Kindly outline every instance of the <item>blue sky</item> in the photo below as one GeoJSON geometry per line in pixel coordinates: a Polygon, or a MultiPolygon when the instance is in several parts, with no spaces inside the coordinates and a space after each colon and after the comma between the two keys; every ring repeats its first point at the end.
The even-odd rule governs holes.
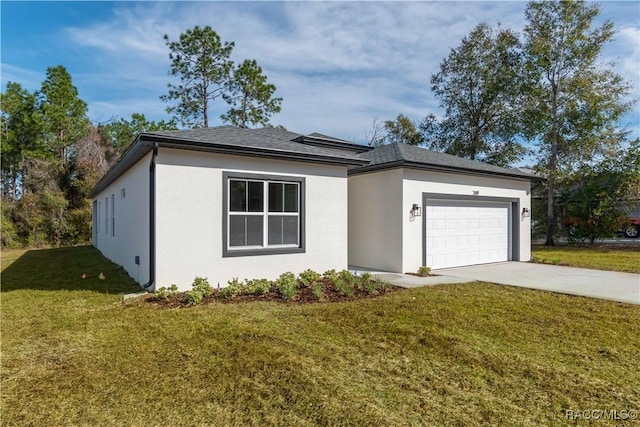
{"type": "MultiPolygon", "coordinates": [[[[167,119],[166,104],[159,100],[170,80],[168,52],[162,37],[166,32],[173,41],[185,30],[196,25],[213,27],[223,40],[236,42],[232,60],[256,59],[283,99],[282,112],[272,118],[272,122],[301,133],[317,132],[362,143],[375,118],[392,120],[399,112],[419,121],[428,113],[442,113],[429,88],[429,79],[443,59],[475,25],[483,21],[520,31],[524,28],[525,2],[156,2],[12,2],[2,0],[1,4],[1,83],[3,91],[8,81],[18,82],[32,92],[40,87],[47,66],[63,65],[70,72],[81,97],[88,103],[90,120],[101,122],[139,112],[154,120],[167,119]]],[[[607,19],[613,21],[618,32],[614,41],[605,48],[601,61],[616,61],[615,70],[634,85],[633,98],[640,99],[640,2],[604,2],[601,6],[600,23],[607,19]]],[[[631,129],[634,136],[640,136],[640,105],[626,116],[622,124],[631,129]]],[[[214,102],[211,123],[220,124],[219,116],[229,108],[222,100],[214,102]]]]}

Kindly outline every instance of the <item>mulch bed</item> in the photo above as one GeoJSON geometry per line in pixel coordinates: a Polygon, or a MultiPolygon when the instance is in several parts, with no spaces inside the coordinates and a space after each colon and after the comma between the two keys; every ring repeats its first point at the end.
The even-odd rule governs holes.
{"type": "MultiPolygon", "coordinates": [[[[322,279],[317,282],[322,288],[323,292],[323,299],[319,299],[315,296],[311,287],[299,287],[295,295],[289,300],[284,299],[275,286],[271,286],[270,291],[262,295],[244,294],[231,297],[225,297],[216,290],[213,294],[205,297],[198,305],[219,303],[228,304],[248,303],[256,301],[268,301],[292,304],[328,303],[353,301],[361,299],[374,298],[403,290],[404,288],[388,284],[384,289],[379,289],[371,293],[364,288],[360,289],[354,288],[353,294],[346,296],[339,292],[329,280],[322,279]]],[[[163,298],[150,294],[144,297],[144,301],[163,308],[168,308],[191,307],[184,292],[182,292],[173,297],[163,298]]]]}

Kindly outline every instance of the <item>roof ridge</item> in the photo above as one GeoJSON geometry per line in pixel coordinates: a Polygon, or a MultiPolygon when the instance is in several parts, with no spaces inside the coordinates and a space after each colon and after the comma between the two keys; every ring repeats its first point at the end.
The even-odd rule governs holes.
{"type": "Polygon", "coordinates": [[[396,157],[396,160],[404,160],[404,155],[400,153],[403,151],[399,148],[399,142],[396,142],[392,144],[394,148],[394,152],[396,157]]]}

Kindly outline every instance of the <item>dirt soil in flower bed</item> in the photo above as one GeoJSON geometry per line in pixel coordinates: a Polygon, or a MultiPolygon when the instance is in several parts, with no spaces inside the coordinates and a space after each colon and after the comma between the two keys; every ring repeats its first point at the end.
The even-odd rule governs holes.
{"type": "MultiPolygon", "coordinates": [[[[205,297],[199,305],[217,303],[246,303],[256,301],[270,301],[295,304],[327,303],[353,301],[368,298],[373,298],[404,290],[404,288],[388,284],[382,289],[377,289],[373,292],[368,292],[364,287],[360,289],[354,287],[352,295],[346,296],[336,289],[331,281],[325,279],[321,279],[317,282],[322,288],[323,297],[319,299],[313,294],[313,287],[299,287],[295,295],[289,299],[285,299],[279,292],[276,286],[272,285],[269,291],[263,295],[245,294],[228,297],[223,296],[217,290],[211,295],[205,297]]],[[[188,302],[185,292],[181,292],[175,296],[164,298],[151,294],[144,297],[146,301],[157,306],[166,308],[187,307],[194,306],[188,302]]]]}
{"type": "Polygon", "coordinates": [[[433,277],[440,276],[437,274],[431,274],[424,275],[418,274],[414,272],[407,272],[404,274],[418,277],[433,277]]]}

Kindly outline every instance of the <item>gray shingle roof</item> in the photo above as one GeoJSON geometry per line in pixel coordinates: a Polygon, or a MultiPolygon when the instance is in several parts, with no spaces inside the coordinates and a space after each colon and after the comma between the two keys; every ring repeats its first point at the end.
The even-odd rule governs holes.
{"type": "Polygon", "coordinates": [[[264,127],[265,128],[252,129],[251,132],[280,139],[285,139],[291,141],[298,138],[302,137],[303,135],[298,133],[292,132],[284,129],[264,127]]]}
{"type": "Polygon", "coordinates": [[[286,153],[291,155],[295,154],[312,158],[316,157],[329,159],[362,161],[355,154],[330,151],[318,147],[296,143],[289,138],[294,135],[298,137],[302,135],[279,129],[264,128],[256,131],[227,125],[218,127],[182,130],[147,132],[141,134],[142,139],[152,139],[156,136],[171,139],[176,144],[187,148],[194,144],[198,144],[202,148],[232,148],[235,152],[239,149],[246,149],[248,154],[256,150],[264,154],[286,153]]]}
{"type": "Polygon", "coordinates": [[[244,129],[231,126],[222,126],[218,127],[182,130],[147,132],[141,133],[121,157],[116,165],[109,170],[96,185],[90,193],[90,197],[95,196],[153,149],[154,143],[161,147],[240,155],[347,166],[360,166],[369,162],[360,158],[354,153],[329,150],[292,141],[292,139],[301,137],[302,135],[280,129],[266,128],[255,130],[244,129]]]}
{"type": "Polygon", "coordinates": [[[435,170],[443,170],[494,175],[498,175],[536,180],[543,179],[535,174],[525,172],[519,169],[512,169],[495,166],[482,162],[465,159],[451,155],[433,151],[423,148],[400,143],[378,146],[374,150],[358,155],[364,159],[370,160],[369,165],[350,170],[351,175],[373,170],[404,166],[435,170]]]}
{"type": "Polygon", "coordinates": [[[305,136],[301,134],[277,128],[245,129],[228,125],[211,128],[149,132],[142,133],[123,155],[117,164],[107,172],[90,193],[92,198],[153,149],[155,143],[163,147],[243,155],[350,166],[349,175],[396,167],[407,167],[489,175],[497,175],[534,180],[543,180],[540,176],[517,169],[508,169],[432,151],[423,148],[402,144],[393,144],[377,147],[373,150],[356,154],[357,150],[363,149],[370,150],[369,146],[361,146],[339,139],[316,133],[305,136]]]}

